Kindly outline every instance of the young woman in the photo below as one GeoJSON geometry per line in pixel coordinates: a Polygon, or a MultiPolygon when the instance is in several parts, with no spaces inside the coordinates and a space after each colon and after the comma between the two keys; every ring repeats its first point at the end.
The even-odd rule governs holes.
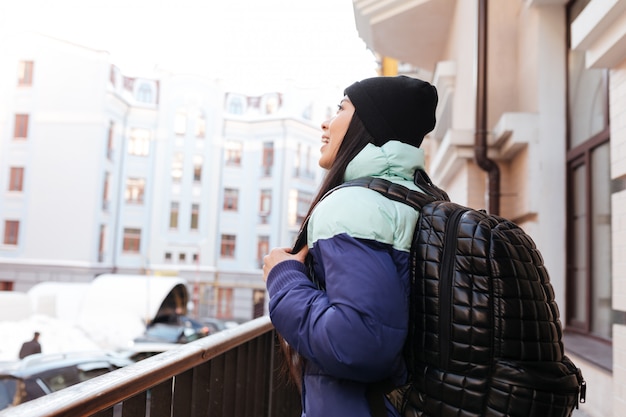
{"type": "MultiPolygon", "coordinates": [[[[310,210],[304,248],[275,248],[265,257],[263,270],[270,299],[270,317],[277,330],[297,355],[291,364],[301,364],[303,369],[295,374],[302,394],[303,417],[362,417],[371,415],[367,393],[373,383],[390,380],[394,385],[404,384],[407,374],[402,352],[408,325],[409,251],[418,213],[405,204],[392,201],[374,191],[361,187],[342,188],[321,199],[328,191],[345,181],[364,176],[380,177],[419,191],[413,180],[415,171],[424,166],[424,153],[419,147],[425,135],[434,128],[437,91],[428,83],[411,77],[371,77],[347,87],[335,116],[322,124],[322,144],[319,164],[328,171],[310,210]]],[[[388,416],[399,416],[390,404],[385,403],[388,416]]]]}

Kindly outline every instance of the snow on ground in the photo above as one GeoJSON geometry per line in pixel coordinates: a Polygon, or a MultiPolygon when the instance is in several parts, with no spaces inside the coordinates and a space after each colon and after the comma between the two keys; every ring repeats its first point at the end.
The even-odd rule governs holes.
{"type": "Polygon", "coordinates": [[[177,277],[166,277],[104,274],[88,283],[44,282],[34,286],[26,293],[10,291],[0,291],[0,361],[17,359],[22,343],[32,339],[34,332],[40,332],[40,342],[43,353],[57,353],[100,350],[122,350],[129,347],[134,339],[144,332],[146,322],[155,315],[170,292],[185,285],[185,281],[177,277]]]}
{"type": "Polygon", "coordinates": [[[14,321],[0,321],[0,361],[6,360],[8,361],[18,359],[18,354],[23,342],[31,340],[35,331],[39,331],[41,334],[39,339],[43,353],[53,353],[102,350],[104,348],[95,342],[82,330],[78,327],[61,320],[43,315],[34,315],[28,318],[14,321]]]}

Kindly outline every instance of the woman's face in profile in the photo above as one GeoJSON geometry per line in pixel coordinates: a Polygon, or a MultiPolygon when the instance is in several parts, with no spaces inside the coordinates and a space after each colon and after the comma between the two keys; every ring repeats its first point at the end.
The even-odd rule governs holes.
{"type": "Polygon", "coordinates": [[[346,95],[339,104],[336,114],[328,120],[322,123],[321,127],[323,132],[322,139],[323,144],[320,150],[321,154],[319,161],[320,168],[329,169],[335,161],[338,150],[346,133],[355,110],[355,108],[346,95]]]}

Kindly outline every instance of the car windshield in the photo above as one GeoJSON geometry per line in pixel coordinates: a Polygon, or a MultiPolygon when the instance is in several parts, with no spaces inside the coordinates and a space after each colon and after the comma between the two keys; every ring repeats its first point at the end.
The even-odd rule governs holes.
{"type": "Polygon", "coordinates": [[[158,325],[153,325],[146,331],[146,335],[150,337],[166,340],[175,343],[179,340],[181,333],[181,328],[176,326],[158,325]]]}

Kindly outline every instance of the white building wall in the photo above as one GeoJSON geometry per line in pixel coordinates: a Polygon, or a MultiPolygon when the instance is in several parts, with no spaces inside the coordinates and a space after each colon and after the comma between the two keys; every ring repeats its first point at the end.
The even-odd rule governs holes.
{"type": "Polygon", "coordinates": [[[533,74],[535,78],[520,75],[517,91],[525,91],[532,90],[524,110],[537,115],[536,136],[529,138],[529,167],[527,174],[530,191],[528,195],[529,213],[537,213],[537,221],[528,226],[528,230],[541,251],[555,291],[555,297],[561,311],[561,317],[566,317],[565,289],[566,285],[565,257],[566,205],[565,153],[566,145],[566,86],[565,81],[566,63],[563,57],[567,55],[564,39],[566,33],[564,8],[557,6],[549,6],[534,10],[527,10],[525,23],[520,23],[520,27],[533,27],[533,40],[522,53],[523,58],[535,61],[533,74]]]}
{"type": "Polygon", "coordinates": [[[153,176],[154,203],[151,214],[149,258],[150,269],[161,271],[208,271],[207,265],[215,265],[215,254],[217,243],[214,238],[219,194],[221,151],[220,147],[221,101],[222,94],[215,83],[196,77],[163,73],[160,80],[161,96],[158,127],[155,133],[154,149],[156,161],[153,176]],[[183,156],[183,172],[180,182],[173,181],[172,166],[176,154],[183,156]],[[181,136],[175,132],[176,112],[183,112],[186,117],[186,130],[181,136]],[[172,201],[179,204],[178,228],[170,228],[170,211],[172,201]],[[199,204],[198,230],[191,230],[191,204],[199,204]],[[194,161],[196,157],[202,158],[202,169],[200,181],[194,181],[194,161]],[[195,131],[200,113],[206,124],[204,136],[197,137],[195,131]],[[171,262],[165,259],[166,252],[172,255],[171,262]],[[180,262],[180,254],[185,254],[185,260],[180,262]],[[192,259],[196,253],[198,257],[197,263],[192,259]]]}
{"type": "Polygon", "coordinates": [[[288,218],[294,207],[293,190],[314,195],[322,173],[317,164],[320,140],[319,124],[328,110],[313,93],[309,98],[298,89],[255,97],[241,96],[251,104],[242,114],[224,117],[226,106],[225,93],[219,82],[196,76],[160,72],[157,80],[128,78],[109,61],[108,54],[37,35],[16,41],[0,55],[0,225],[7,219],[20,219],[19,245],[0,245],[0,281],[14,282],[14,289],[24,291],[42,281],[89,281],[102,272],[181,276],[193,286],[194,313],[214,314],[218,305],[228,304],[234,318],[251,318],[259,290],[264,292],[258,249],[258,236],[269,236],[269,247],[291,245],[299,226],[288,218]],[[129,154],[129,141],[135,128],[150,132],[149,152],[145,155],[129,154]],[[26,167],[23,193],[7,192],[9,167],[15,164],[26,167]],[[21,60],[34,60],[34,81],[31,87],[17,87],[17,63],[21,60]],[[243,143],[241,166],[235,167],[224,165],[225,143],[234,139],[243,143]],[[13,141],[13,114],[21,112],[30,114],[28,140],[13,141]],[[127,178],[146,179],[142,203],[135,203],[125,200],[127,178]],[[138,253],[123,251],[124,228],[141,229],[141,245],[138,253]],[[226,186],[239,189],[238,212],[223,211],[223,191],[226,186]],[[272,210],[266,222],[260,222],[259,207],[261,189],[272,189],[272,210]],[[235,257],[227,258],[220,255],[222,233],[237,235],[235,257]],[[274,161],[271,172],[262,173],[263,142],[274,142],[274,161]],[[300,143],[300,163],[310,171],[294,177],[295,153],[300,143]],[[178,153],[182,158],[180,181],[173,181],[172,164],[178,153]],[[179,203],[178,227],[170,228],[171,202],[179,203]],[[198,230],[190,229],[192,203],[199,205],[198,230]],[[201,114],[205,122],[205,136],[196,138],[197,114],[201,114]],[[186,130],[177,133],[177,112],[186,114],[186,130]],[[194,180],[194,159],[202,158],[201,180],[194,180]],[[152,100],[141,101],[139,91],[146,86],[152,90],[152,100]],[[218,289],[232,290],[232,299],[221,299],[218,289]],[[110,151],[108,147],[109,127],[113,126],[110,151]],[[109,177],[108,196],[105,200],[105,178],[109,177]],[[100,230],[104,226],[103,248],[100,248],[100,230]]]}
{"type": "Polygon", "coordinates": [[[89,268],[95,263],[97,256],[98,229],[92,222],[100,208],[101,170],[93,167],[102,167],[104,162],[106,133],[103,105],[106,88],[107,55],[46,38],[25,36],[19,39],[12,39],[5,45],[1,67],[5,69],[2,73],[1,132],[4,151],[0,163],[3,178],[7,178],[11,166],[24,166],[24,187],[22,192],[8,192],[7,180],[2,181],[0,212],[3,228],[5,219],[15,219],[20,221],[19,239],[21,243],[17,248],[0,244],[0,256],[26,266],[65,264],[72,267],[89,268]],[[17,63],[21,60],[32,60],[36,62],[32,87],[17,85],[17,63]],[[24,140],[12,140],[15,113],[29,114],[28,138],[24,140]],[[92,80],[104,80],[99,83],[92,80]]]}

